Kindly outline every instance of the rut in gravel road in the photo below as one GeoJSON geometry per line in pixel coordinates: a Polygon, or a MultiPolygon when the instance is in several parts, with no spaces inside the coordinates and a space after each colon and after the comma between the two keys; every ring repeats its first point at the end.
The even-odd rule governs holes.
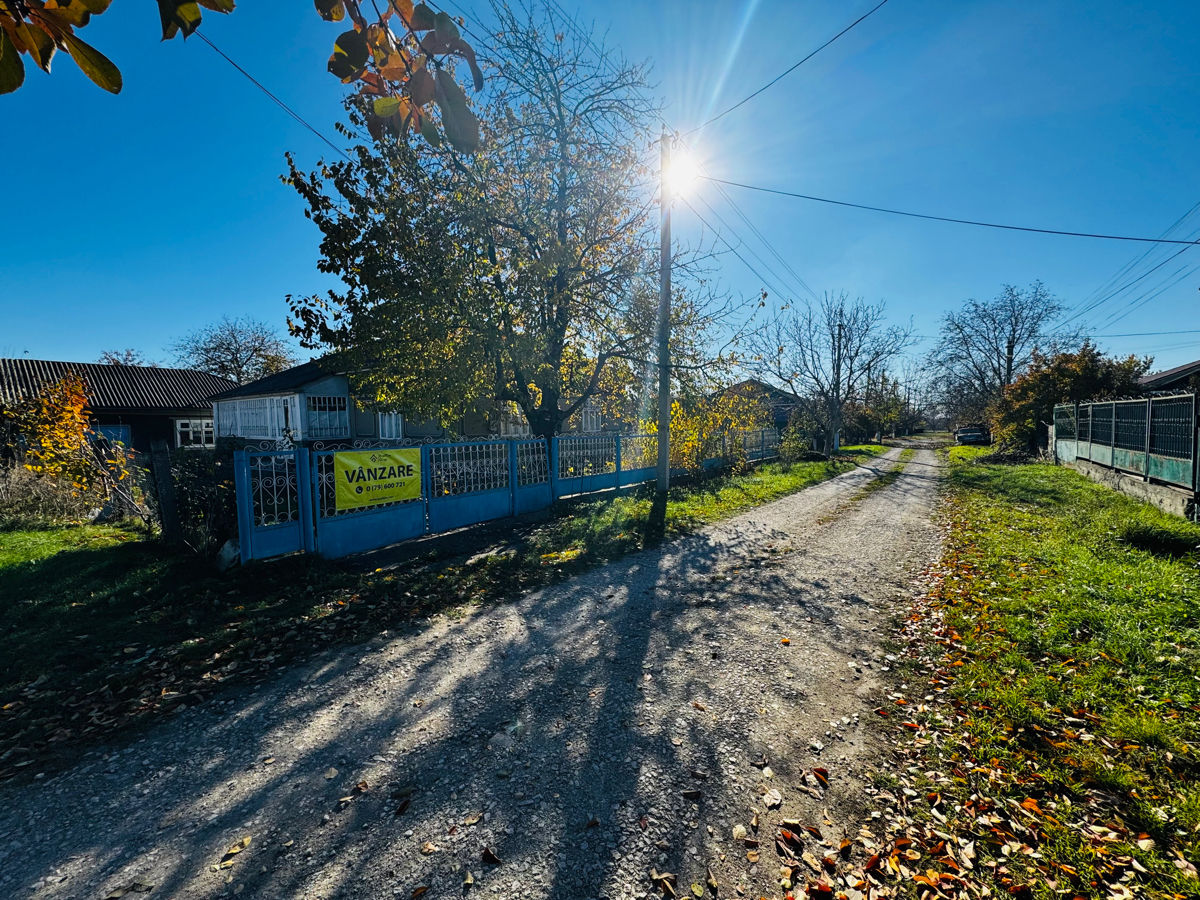
{"type": "Polygon", "coordinates": [[[890,684],[884,642],[912,592],[911,577],[936,553],[937,533],[929,518],[936,494],[937,459],[921,449],[895,480],[869,492],[863,487],[898,463],[895,449],[878,461],[685,538],[631,556],[510,604],[430,623],[423,631],[332,651],[242,695],[229,695],[182,712],[123,749],[85,756],[70,770],[29,784],[0,786],[0,888],[6,896],[102,898],[152,887],[151,897],[415,897],[449,897],[620,898],[656,895],[649,871],[676,872],[681,895],[712,872],[723,896],[780,896],[779,873],[769,841],[774,823],[789,817],[813,823],[832,846],[867,807],[865,773],[890,765],[868,719],[890,684]],[[758,811],[765,839],[757,865],[732,833],[758,811]],[[827,790],[809,774],[815,766],[830,771],[827,790]],[[779,792],[782,808],[766,808],[770,789],[779,792]],[[244,836],[252,840],[239,854],[224,856],[244,836]]]}

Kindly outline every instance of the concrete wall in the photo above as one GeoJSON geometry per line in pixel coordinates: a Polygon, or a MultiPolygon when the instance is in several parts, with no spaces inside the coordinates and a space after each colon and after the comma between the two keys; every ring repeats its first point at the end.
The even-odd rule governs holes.
{"type": "Polygon", "coordinates": [[[1121,472],[1084,460],[1063,463],[1097,482],[1142,501],[1156,506],[1166,512],[1186,518],[1192,518],[1196,513],[1194,495],[1187,490],[1145,481],[1139,476],[1121,472]]]}

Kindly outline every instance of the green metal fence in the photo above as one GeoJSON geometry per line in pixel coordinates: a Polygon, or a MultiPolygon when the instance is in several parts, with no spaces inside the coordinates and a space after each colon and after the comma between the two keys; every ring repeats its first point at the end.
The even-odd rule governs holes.
{"type": "Polygon", "coordinates": [[[1055,457],[1062,461],[1086,460],[1121,471],[1137,474],[1147,479],[1200,491],[1198,464],[1197,404],[1195,395],[1189,393],[1125,400],[1059,405],[1054,409],[1055,457]]]}

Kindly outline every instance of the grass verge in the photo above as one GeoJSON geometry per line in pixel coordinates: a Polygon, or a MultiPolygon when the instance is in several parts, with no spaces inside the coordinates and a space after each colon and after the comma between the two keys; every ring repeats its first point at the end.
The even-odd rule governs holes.
{"type": "Polygon", "coordinates": [[[0,631],[6,635],[5,652],[0,660],[0,779],[65,757],[73,745],[106,737],[137,722],[196,701],[223,684],[265,676],[288,661],[436,613],[507,600],[621,556],[835,476],[885,448],[851,447],[835,461],[760,466],[745,474],[676,486],[663,504],[645,490],[563,504],[547,522],[511,528],[497,547],[468,532],[454,544],[386,568],[362,572],[360,563],[290,557],[219,574],[195,558],[174,553],[135,530],[87,526],[32,532],[0,532],[0,631]]]}
{"type": "Polygon", "coordinates": [[[977,896],[984,888],[1021,897],[1183,898],[1200,896],[1200,555],[1200,528],[1097,485],[1069,470],[1046,465],[979,465],[977,448],[955,447],[948,452],[945,547],[934,590],[909,623],[911,679],[922,677],[911,698],[897,693],[881,715],[906,718],[897,747],[911,760],[902,780],[914,798],[906,816],[898,818],[891,851],[908,869],[908,891],[977,896]]]}

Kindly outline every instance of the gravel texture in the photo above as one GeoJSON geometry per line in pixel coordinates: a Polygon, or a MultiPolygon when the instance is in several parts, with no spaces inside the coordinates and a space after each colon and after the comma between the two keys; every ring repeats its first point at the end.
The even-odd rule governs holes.
{"type": "Polygon", "coordinates": [[[863,486],[894,465],[898,450],[831,481],[506,605],[430,622],[423,630],[329,653],[240,695],[231,693],[176,715],[126,747],[89,754],[60,774],[0,788],[0,894],[55,898],[248,896],[278,897],[424,897],[631,898],[658,895],[650,870],[675,873],[680,896],[714,875],[722,896],[779,896],[779,873],[770,843],[773,824],[788,817],[815,826],[832,848],[869,807],[864,773],[891,765],[868,720],[890,683],[885,641],[911,590],[911,577],[936,553],[937,533],[929,517],[936,493],[936,457],[922,448],[893,483],[868,493],[863,486]],[[757,812],[763,843],[760,862],[749,860],[741,829],[753,840],[752,816],[757,812]],[[810,773],[815,766],[828,770],[828,788],[810,773]]]}

